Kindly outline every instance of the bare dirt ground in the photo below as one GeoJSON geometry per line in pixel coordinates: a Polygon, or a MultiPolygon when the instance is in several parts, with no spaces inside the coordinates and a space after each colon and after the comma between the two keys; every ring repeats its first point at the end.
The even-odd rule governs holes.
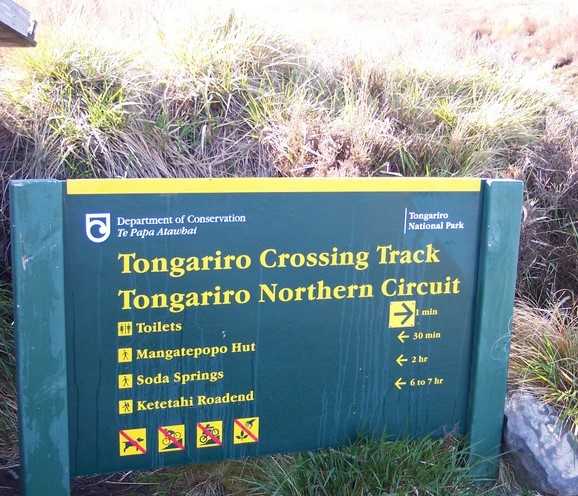
{"type": "MultiPolygon", "coordinates": [[[[132,473],[125,474],[120,473],[116,474],[108,474],[89,477],[76,478],[71,481],[71,496],[143,496],[151,494],[156,486],[136,482],[139,478],[138,474],[132,473]]],[[[0,465],[0,496],[18,496],[22,494],[20,472],[18,467],[14,467],[10,469],[3,469],[0,465]]]]}

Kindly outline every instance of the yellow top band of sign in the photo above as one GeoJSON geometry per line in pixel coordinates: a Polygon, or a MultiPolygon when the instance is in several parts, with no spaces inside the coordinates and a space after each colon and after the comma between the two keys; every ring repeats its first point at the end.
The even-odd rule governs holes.
{"type": "Polygon", "coordinates": [[[480,192],[482,180],[474,178],[308,178],[217,178],[211,179],[202,178],[198,179],[85,179],[67,180],[67,195],[128,194],[166,194],[189,193],[269,193],[374,192],[480,192]]]}

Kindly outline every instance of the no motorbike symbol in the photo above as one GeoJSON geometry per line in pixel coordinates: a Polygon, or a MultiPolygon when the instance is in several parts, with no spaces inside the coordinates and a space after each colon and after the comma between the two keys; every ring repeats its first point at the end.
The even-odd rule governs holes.
{"type": "Polygon", "coordinates": [[[213,421],[209,422],[201,422],[197,423],[197,448],[213,447],[218,446],[222,446],[222,421],[213,421]]]}

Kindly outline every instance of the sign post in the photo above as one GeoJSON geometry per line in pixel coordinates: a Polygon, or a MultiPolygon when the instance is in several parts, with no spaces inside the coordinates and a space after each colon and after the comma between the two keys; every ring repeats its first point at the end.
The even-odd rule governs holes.
{"type": "MultiPolygon", "coordinates": [[[[60,417],[60,445],[51,447],[70,461],[64,468],[72,476],[343,446],[361,432],[396,437],[456,434],[469,436],[473,454],[490,460],[479,468],[479,476],[495,477],[504,404],[522,192],[521,182],[471,179],[350,179],[346,180],[220,179],[216,180],[77,180],[65,182],[17,181],[12,183],[14,266],[19,344],[18,361],[26,362],[40,331],[57,341],[59,384],[65,410],[60,417]],[[40,300],[60,316],[49,331],[38,326],[38,313],[29,316],[28,309],[41,288],[30,288],[29,269],[47,246],[57,245],[62,262],[47,268],[60,280],[54,284],[55,306],[49,295],[40,300]],[[54,212],[48,236],[30,232],[28,200],[47,189],[54,212]]],[[[51,434],[22,431],[24,452],[37,436],[52,444],[51,434]]],[[[36,422],[39,411],[23,408],[24,422],[36,422]]],[[[20,387],[21,406],[38,391],[20,387]]],[[[28,382],[30,368],[19,366],[20,384],[28,382]]],[[[47,222],[39,215],[34,224],[47,222]]]]}
{"type": "Polygon", "coordinates": [[[57,496],[69,494],[70,480],[69,462],[67,369],[65,323],[63,220],[63,183],[56,181],[33,181],[11,183],[12,257],[13,261],[14,311],[16,325],[17,385],[23,493],[27,495],[51,494],[57,496]]]}
{"type": "Polygon", "coordinates": [[[487,180],[484,184],[484,206],[482,218],[476,311],[476,324],[474,335],[468,428],[471,454],[478,457],[477,468],[479,477],[497,478],[507,380],[511,330],[513,311],[520,224],[520,218],[513,213],[520,211],[522,191],[519,182],[515,188],[508,182],[487,180]]]}

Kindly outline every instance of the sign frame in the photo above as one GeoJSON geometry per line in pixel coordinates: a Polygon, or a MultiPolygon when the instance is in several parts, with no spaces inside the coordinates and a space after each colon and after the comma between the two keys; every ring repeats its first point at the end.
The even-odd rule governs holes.
{"type": "MultiPolygon", "coordinates": [[[[49,493],[58,496],[70,495],[70,467],[66,349],[64,270],[63,200],[67,182],[54,180],[17,180],[10,182],[12,231],[12,247],[17,354],[17,380],[19,411],[21,460],[23,471],[23,494],[33,496],[49,493]]],[[[184,185],[194,191],[200,187],[206,192],[221,193],[223,189],[260,192],[267,191],[324,192],[328,183],[345,191],[360,191],[383,188],[383,181],[396,181],[395,188],[419,191],[426,186],[429,191],[446,191],[450,182],[457,188],[475,181],[481,181],[482,208],[475,318],[466,432],[471,456],[476,462],[476,475],[481,478],[497,478],[507,377],[511,323],[513,312],[523,184],[519,181],[501,180],[412,178],[385,179],[218,179],[162,180],[170,188],[180,188],[184,185]]],[[[142,182],[159,180],[108,180],[119,192],[132,193],[136,181],[142,182]]],[[[74,188],[105,186],[105,180],[90,184],[92,180],[74,181],[74,188]]]]}

